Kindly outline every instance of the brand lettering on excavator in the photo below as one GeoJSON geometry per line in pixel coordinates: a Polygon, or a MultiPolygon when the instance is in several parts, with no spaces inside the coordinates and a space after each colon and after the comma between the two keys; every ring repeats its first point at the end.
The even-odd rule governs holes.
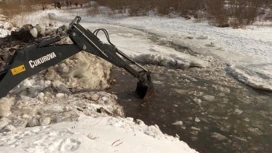
{"type": "Polygon", "coordinates": [[[53,52],[51,53],[50,53],[42,57],[35,60],[30,60],[29,63],[30,67],[33,68],[40,65],[41,64],[42,64],[48,61],[57,57],[55,53],[53,52]]]}

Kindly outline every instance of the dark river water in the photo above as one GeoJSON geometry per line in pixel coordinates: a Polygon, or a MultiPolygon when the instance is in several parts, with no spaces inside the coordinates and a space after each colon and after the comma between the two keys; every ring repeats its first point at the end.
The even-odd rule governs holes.
{"type": "MultiPolygon", "coordinates": [[[[120,105],[123,106],[126,116],[143,120],[146,124],[151,125],[157,124],[164,133],[175,136],[177,135],[191,147],[202,153],[272,153],[272,93],[264,91],[255,90],[238,81],[226,73],[227,65],[217,60],[211,60],[208,68],[197,68],[195,67],[183,70],[151,65],[144,66],[152,72],[152,78],[156,89],[156,93],[153,99],[146,101],[138,99],[134,92],[136,86],[137,80],[123,70],[115,67],[112,72],[112,77],[116,79],[117,83],[109,90],[118,96],[120,105]]],[[[155,35],[149,34],[149,39],[155,42],[175,49],[178,51],[202,58],[205,57],[185,47],[173,45],[171,42],[163,41],[155,35]]]]}
{"type": "Polygon", "coordinates": [[[164,133],[175,136],[177,135],[191,147],[202,153],[256,153],[272,153],[272,97],[271,93],[252,89],[237,81],[226,73],[223,65],[215,63],[216,67],[210,68],[190,68],[186,70],[173,69],[157,66],[145,66],[152,71],[154,84],[156,88],[156,94],[151,100],[147,101],[138,99],[134,92],[136,86],[137,80],[124,71],[118,68],[114,68],[111,76],[117,80],[117,84],[113,85],[110,91],[118,96],[120,105],[123,106],[126,116],[142,120],[149,125],[157,124],[164,133]]]}

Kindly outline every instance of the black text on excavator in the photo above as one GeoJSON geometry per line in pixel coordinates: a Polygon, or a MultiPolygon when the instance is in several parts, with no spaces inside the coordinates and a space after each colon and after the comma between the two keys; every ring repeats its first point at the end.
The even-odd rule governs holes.
{"type": "Polygon", "coordinates": [[[90,53],[100,57],[104,59],[118,67],[123,68],[128,72],[139,80],[135,91],[141,99],[148,99],[152,97],[155,91],[154,87],[151,80],[151,73],[139,64],[132,60],[125,54],[119,50],[110,42],[108,32],[104,29],[98,29],[92,32],[83,28],[79,23],[81,19],[78,15],[70,24],[67,33],[67,35],[62,37],[58,36],[53,38],[44,40],[37,44],[31,45],[24,48],[16,51],[11,59],[8,64],[4,66],[3,70],[0,73],[0,98],[5,96],[17,85],[22,81],[27,78],[60,62],[74,55],[83,50],[90,53]],[[105,34],[109,43],[110,44],[105,44],[100,41],[96,36],[99,31],[103,31],[105,34]],[[55,44],[55,43],[66,37],[68,37],[72,40],[73,44],[63,44],[59,45],[55,44]],[[135,70],[130,64],[134,64],[139,70],[135,70]]]}

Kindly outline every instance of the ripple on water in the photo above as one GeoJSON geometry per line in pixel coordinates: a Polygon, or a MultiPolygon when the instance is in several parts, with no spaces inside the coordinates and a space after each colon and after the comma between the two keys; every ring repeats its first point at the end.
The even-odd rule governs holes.
{"type": "Polygon", "coordinates": [[[112,76],[115,77],[118,83],[109,90],[118,95],[120,104],[124,107],[126,115],[134,118],[143,120],[146,124],[157,124],[163,132],[173,135],[178,134],[182,140],[186,142],[192,147],[201,152],[268,152],[272,150],[270,144],[272,140],[272,112],[272,98],[271,94],[253,90],[240,83],[229,76],[223,76],[220,70],[218,75],[215,71],[206,69],[170,70],[164,67],[154,66],[148,66],[148,69],[152,70],[156,89],[156,95],[152,100],[148,101],[139,100],[133,92],[137,81],[129,75],[123,73],[123,70],[118,69],[114,69],[112,76]],[[182,122],[182,125],[176,126],[176,121],[182,122]]]}

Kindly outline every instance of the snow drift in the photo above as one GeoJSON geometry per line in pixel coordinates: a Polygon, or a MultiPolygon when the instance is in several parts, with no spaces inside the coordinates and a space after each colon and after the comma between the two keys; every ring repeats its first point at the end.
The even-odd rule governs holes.
{"type": "Polygon", "coordinates": [[[167,152],[176,153],[196,153],[196,151],[192,149],[185,143],[180,141],[176,138],[163,134],[157,126],[146,126],[142,121],[138,120],[135,124],[132,118],[126,118],[100,117],[96,118],[88,117],[82,115],[77,122],[64,122],[48,126],[37,127],[29,128],[23,131],[17,131],[13,133],[0,133],[0,140],[1,152],[10,153],[18,152],[23,153],[58,153],[62,152],[97,153],[111,153],[120,152],[125,153],[129,152],[136,153],[163,153],[167,152]]]}

